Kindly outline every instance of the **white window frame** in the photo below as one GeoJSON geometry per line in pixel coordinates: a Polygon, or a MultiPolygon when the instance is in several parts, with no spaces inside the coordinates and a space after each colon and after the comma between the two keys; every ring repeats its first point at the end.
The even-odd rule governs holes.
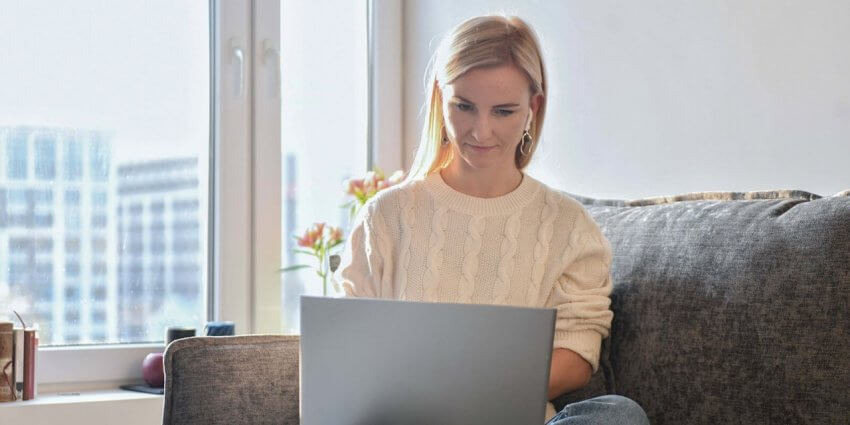
{"type": "MultiPolygon", "coordinates": [[[[211,64],[210,84],[211,192],[209,200],[208,316],[215,320],[235,321],[237,334],[281,332],[281,291],[278,270],[281,258],[280,67],[280,3],[276,0],[210,0],[211,64]]],[[[387,171],[404,168],[402,89],[403,3],[395,0],[366,0],[369,35],[369,167],[378,166],[387,171]]],[[[103,389],[141,380],[141,361],[147,353],[164,350],[162,343],[67,347],[43,347],[39,353],[39,393],[103,389]]]]}
{"type": "Polygon", "coordinates": [[[253,173],[253,245],[253,269],[252,280],[253,284],[251,312],[254,333],[279,333],[281,329],[281,283],[279,270],[281,266],[281,217],[282,205],[281,182],[281,77],[280,48],[280,2],[276,0],[253,0],[253,43],[255,51],[253,56],[254,74],[253,157],[252,169],[253,173]]]}
{"type": "MultiPolygon", "coordinates": [[[[282,310],[280,276],[276,271],[281,267],[281,153],[280,94],[279,79],[270,78],[270,73],[280,72],[280,63],[276,68],[268,62],[272,58],[279,60],[280,21],[280,3],[276,0],[254,0],[254,45],[257,52],[254,56],[255,71],[254,102],[254,204],[253,305],[254,333],[280,333],[282,310]]],[[[368,24],[368,88],[367,165],[370,169],[376,166],[388,172],[404,168],[403,138],[403,86],[402,81],[403,61],[403,2],[395,0],[362,0],[368,24]]]]}
{"type": "MultiPolygon", "coordinates": [[[[253,85],[251,60],[254,49],[252,4],[251,0],[210,0],[211,63],[210,70],[210,132],[211,144],[210,185],[208,259],[208,316],[215,320],[233,320],[236,324],[236,333],[254,333],[253,288],[254,220],[252,158],[253,85]],[[233,49],[241,49],[243,61],[240,67],[233,49]],[[242,92],[237,93],[241,69],[242,92]]],[[[44,347],[39,350],[38,380],[40,393],[47,393],[112,388],[122,383],[141,381],[141,361],[148,353],[164,351],[164,344],[135,344],[53,347],[44,347]]]]}
{"type": "Polygon", "coordinates": [[[377,166],[388,173],[405,167],[404,134],[403,128],[404,118],[403,57],[404,36],[403,27],[403,12],[404,2],[395,0],[368,0],[369,108],[369,128],[368,132],[369,152],[369,168],[377,166]]]}

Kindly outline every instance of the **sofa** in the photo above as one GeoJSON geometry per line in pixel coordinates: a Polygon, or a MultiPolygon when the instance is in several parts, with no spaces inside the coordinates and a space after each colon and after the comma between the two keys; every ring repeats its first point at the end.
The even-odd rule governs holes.
{"type": "Polygon", "coordinates": [[[803,191],[717,192],[630,201],[599,200],[571,195],[586,206],[612,245],[612,308],[614,315],[610,336],[604,340],[600,367],[587,387],[554,400],[556,410],[573,401],[605,394],[619,394],[635,400],[645,409],[652,424],[850,424],[850,191],[824,197],[803,191]]]}
{"type": "Polygon", "coordinates": [[[229,425],[252,424],[299,424],[299,393],[300,337],[287,335],[242,335],[238,336],[203,336],[183,338],[174,341],[168,345],[164,354],[165,381],[162,425],[229,425]]]}
{"type": "MultiPolygon", "coordinates": [[[[702,193],[634,201],[598,200],[572,195],[585,205],[612,245],[613,318],[610,336],[603,341],[599,370],[584,389],[559,397],[553,402],[559,411],[566,403],[606,394],[620,394],[635,400],[644,408],[653,424],[850,424],[850,190],[827,198],[798,190],[742,193],[702,193]]],[[[271,415],[277,423],[298,423],[298,336],[245,336],[241,337],[197,337],[173,342],[165,352],[166,381],[164,423],[265,423],[260,414],[271,415]]]]}

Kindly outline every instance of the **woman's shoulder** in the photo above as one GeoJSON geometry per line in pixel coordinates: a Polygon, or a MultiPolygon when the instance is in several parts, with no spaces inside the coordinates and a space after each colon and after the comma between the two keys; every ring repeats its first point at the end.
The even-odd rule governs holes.
{"type": "Polygon", "coordinates": [[[554,188],[542,182],[535,180],[540,186],[544,197],[548,202],[554,202],[558,207],[561,214],[574,216],[577,215],[588,217],[590,216],[583,204],[571,196],[566,192],[562,190],[554,188]]]}
{"type": "Polygon", "coordinates": [[[368,200],[364,207],[369,215],[380,215],[386,218],[396,216],[400,210],[412,205],[412,201],[415,197],[415,193],[422,190],[422,180],[409,180],[382,190],[368,200]]]}
{"type": "Polygon", "coordinates": [[[543,188],[544,197],[549,200],[547,202],[557,204],[559,221],[565,225],[560,227],[556,226],[557,231],[562,231],[569,232],[570,237],[578,238],[589,235],[596,237],[602,234],[601,228],[590,213],[581,202],[572,197],[566,192],[559,189],[555,189],[543,183],[539,183],[543,188]]]}

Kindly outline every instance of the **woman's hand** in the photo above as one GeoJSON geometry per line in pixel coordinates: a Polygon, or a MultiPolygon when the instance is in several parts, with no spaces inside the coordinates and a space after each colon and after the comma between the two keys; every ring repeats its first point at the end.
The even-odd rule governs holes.
{"type": "Polygon", "coordinates": [[[562,348],[558,348],[553,351],[549,378],[548,395],[548,399],[551,400],[565,393],[580,389],[589,383],[591,376],[592,369],[590,364],[579,355],[571,350],[562,348]]]}

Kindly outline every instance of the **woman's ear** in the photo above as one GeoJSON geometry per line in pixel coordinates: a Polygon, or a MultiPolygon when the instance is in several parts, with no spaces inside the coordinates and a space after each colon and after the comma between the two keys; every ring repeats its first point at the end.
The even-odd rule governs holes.
{"type": "Polygon", "coordinates": [[[529,107],[530,105],[531,113],[529,114],[529,118],[526,124],[527,129],[531,127],[531,124],[538,111],[543,100],[543,95],[539,93],[531,97],[529,107]]]}
{"type": "Polygon", "coordinates": [[[543,94],[539,93],[531,97],[530,103],[530,107],[532,111],[532,112],[536,114],[540,107],[543,101],[543,94]]]}

